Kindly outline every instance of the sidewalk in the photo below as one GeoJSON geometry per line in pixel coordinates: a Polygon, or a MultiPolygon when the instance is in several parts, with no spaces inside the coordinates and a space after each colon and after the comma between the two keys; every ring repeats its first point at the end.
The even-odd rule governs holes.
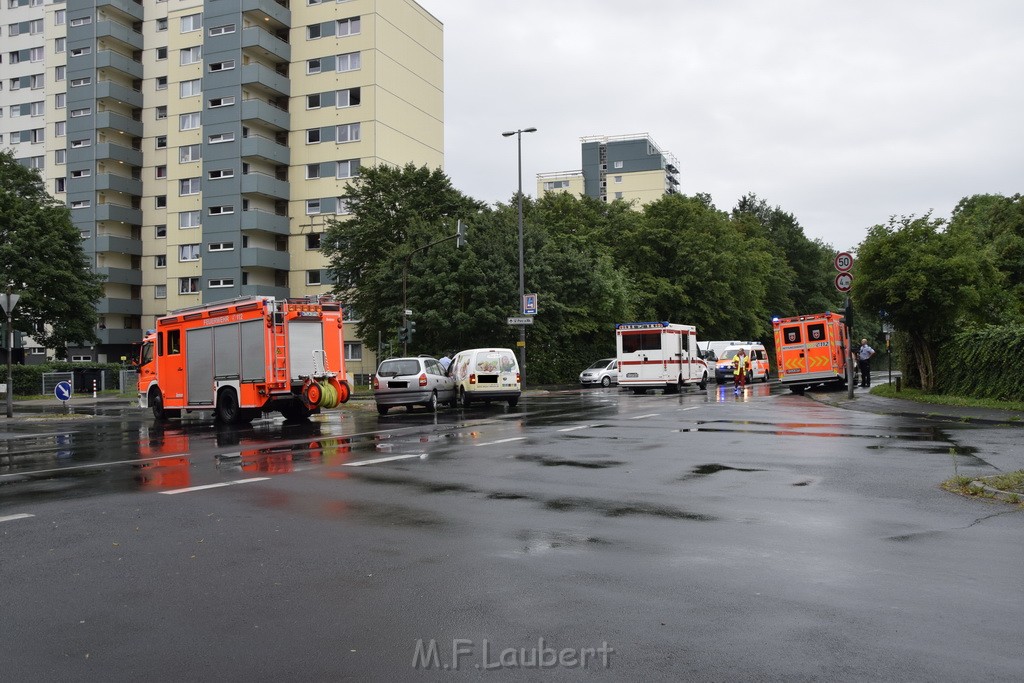
{"type": "Polygon", "coordinates": [[[1024,426],[1024,412],[1018,411],[932,404],[894,398],[889,398],[871,395],[867,389],[856,388],[854,398],[849,399],[847,390],[806,392],[806,396],[821,403],[841,408],[888,415],[923,417],[944,421],[987,425],[1024,426]]]}

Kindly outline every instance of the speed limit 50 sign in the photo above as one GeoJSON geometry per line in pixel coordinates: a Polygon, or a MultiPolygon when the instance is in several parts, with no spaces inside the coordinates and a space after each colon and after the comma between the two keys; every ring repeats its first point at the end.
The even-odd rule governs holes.
{"type": "Polygon", "coordinates": [[[848,252],[838,252],[834,259],[834,266],[836,270],[842,273],[847,272],[851,269],[853,262],[853,256],[848,252]]]}

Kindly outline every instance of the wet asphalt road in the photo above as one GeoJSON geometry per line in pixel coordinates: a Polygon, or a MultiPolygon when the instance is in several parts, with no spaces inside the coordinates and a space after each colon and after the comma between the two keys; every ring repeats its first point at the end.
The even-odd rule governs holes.
{"type": "Polygon", "coordinates": [[[842,410],[756,384],[742,399],[715,387],[671,396],[596,389],[525,397],[518,407],[375,416],[371,403],[295,425],[265,420],[245,429],[223,429],[204,419],[160,428],[139,411],[110,407],[91,419],[4,423],[0,436],[0,641],[6,680],[248,680],[423,679],[456,673],[469,677],[599,676],[611,680],[1020,680],[1024,517],[1018,508],[956,497],[937,488],[952,473],[990,474],[1024,467],[1020,428],[974,427],[842,410]]]}

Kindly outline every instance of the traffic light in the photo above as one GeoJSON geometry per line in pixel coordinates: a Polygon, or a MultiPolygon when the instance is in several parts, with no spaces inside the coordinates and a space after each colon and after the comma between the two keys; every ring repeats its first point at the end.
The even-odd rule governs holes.
{"type": "Polygon", "coordinates": [[[457,227],[456,242],[457,248],[461,248],[465,246],[467,242],[466,235],[466,227],[460,219],[457,223],[457,227]]]}
{"type": "Polygon", "coordinates": [[[408,343],[409,339],[409,334],[408,327],[404,324],[399,328],[398,335],[398,341],[401,343],[408,343]]]}
{"type": "Polygon", "coordinates": [[[848,330],[852,330],[853,326],[853,308],[852,301],[848,296],[845,301],[844,308],[844,314],[845,324],[848,330]]]}
{"type": "Polygon", "coordinates": [[[416,324],[415,321],[409,320],[407,323],[407,327],[406,331],[407,341],[411,342],[416,328],[416,324]]]}

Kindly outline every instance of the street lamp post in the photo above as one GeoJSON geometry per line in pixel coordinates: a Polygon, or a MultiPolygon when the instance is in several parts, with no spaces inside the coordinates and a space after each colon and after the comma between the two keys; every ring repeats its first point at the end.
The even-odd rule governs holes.
{"type": "Polygon", "coordinates": [[[12,371],[12,358],[14,341],[13,312],[20,295],[11,293],[9,286],[6,294],[0,295],[0,307],[5,312],[6,322],[4,333],[7,346],[6,401],[6,416],[9,418],[13,417],[13,394],[12,371]]]}
{"type": "MultiPolygon", "coordinates": [[[[519,260],[519,305],[521,310],[525,294],[524,267],[524,231],[523,208],[522,171],[522,156],[521,137],[522,133],[530,133],[538,131],[535,127],[521,129],[502,133],[502,137],[510,137],[514,134],[517,138],[518,166],[518,238],[519,260]]],[[[520,357],[520,367],[521,381],[525,384],[525,370],[526,348],[525,340],[526,332],[526,325],[520,325],[520,339],[519,343],[520,357]]]]}

